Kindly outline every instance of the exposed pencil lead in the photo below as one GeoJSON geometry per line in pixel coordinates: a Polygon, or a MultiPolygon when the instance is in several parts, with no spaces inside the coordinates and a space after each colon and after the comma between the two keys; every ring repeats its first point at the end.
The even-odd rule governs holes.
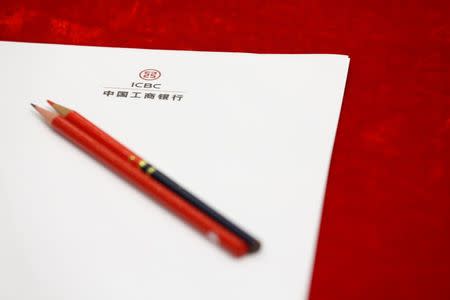
{"type": "Polygon", "coordinates": [[[58,116],[57,114],[42,108],[42,107],[39,106],[34,104],[31,104],[37,111],[45,120],[47,123],[51,123],[54,118],[58,116]]]}
{"type": "Polygon", "coordinates": [[[48,100],[47,101],[57,113],[65,117],[65,116],[71,112],[72,111],[68,108],[53,102],[54,101],[48,100]]]}

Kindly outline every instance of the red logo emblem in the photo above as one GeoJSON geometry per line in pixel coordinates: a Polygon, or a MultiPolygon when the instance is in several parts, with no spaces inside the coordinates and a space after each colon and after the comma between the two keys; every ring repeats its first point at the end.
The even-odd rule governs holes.
{"type": "Polygon", "coordinates": [[[144,80],[154,80],[158,79],[161,75],[161,72],[155,69],[148,69],[144,70],[139,73],[139,77],[144,80]]]}

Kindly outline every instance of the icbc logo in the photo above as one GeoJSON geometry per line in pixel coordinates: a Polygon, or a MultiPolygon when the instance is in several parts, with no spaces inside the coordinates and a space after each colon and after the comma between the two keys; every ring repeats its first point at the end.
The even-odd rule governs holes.
{"type": "Polygon", "coordinates": [[[139,73],[139,77],[144,80],[154,80],[158,79],[161,75],[161,72],[155,69],[148,69],[144,70],[139,73]]]}

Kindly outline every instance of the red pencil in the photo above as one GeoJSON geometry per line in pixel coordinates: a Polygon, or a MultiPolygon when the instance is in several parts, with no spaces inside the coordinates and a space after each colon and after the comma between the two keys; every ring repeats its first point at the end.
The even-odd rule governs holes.
{"type": "Polygon", "coordinates": [[[47,101],[59,115],[78,128],[99,142],[131,164],[139,168],[139,163],[144,160],[138,156],[125,146],[113,138],[84,117],[80,114],[73,110],[68,108],[49,100],[47,101]]]}
{"type": "Polygon", "coordinates": [[[155,180],[147,176],[137,168],[136,168],[122,159],[116,154],[73,125],[63,118],[54,113],[32,104],[32,105],[42,116],[50,126],[63,136],[72,142],[135,185],[148,195],[157,200],[163,205],[182,218],[210,239],[214,240],[220,245],[236,256],[241,256],[249,252],[247,244],[222,226],[190,205],[177,195],[155,180]]]}
{"type": "Polygon", "coordinates": [[[247,232],[193,194],[149,163],[145,161],[132,151],[77,112],[71,109],[48,100],[47,101],[55,110],[59,115],[79,129],[106,147],[111,151],[115,153],[125,161],[138,168],[149,176],[163,185],[182,198],[190,204],[240,238],[245,241],[248,246],[249,252],[253,253],[260,249],[260,242],[247,232]]]}

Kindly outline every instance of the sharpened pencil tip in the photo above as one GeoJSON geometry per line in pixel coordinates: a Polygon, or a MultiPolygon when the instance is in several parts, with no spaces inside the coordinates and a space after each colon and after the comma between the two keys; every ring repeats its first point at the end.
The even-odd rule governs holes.
{"type": "Polygon", "coordinates": [[[46,120],[46,122],[50,124],[54,118],[58,116],[57,114],[42,108],[42,107],[39,106],[34,104],[31,104],[34,109],[46,120]]]}
{"type": "Polygon", "coordinates": [[[65,116],[71,112],[71,110],[70,109],[59,104],[52,102],[54,101],[48,100],[47,101],[57,113],[63,116],[65,116]]]}

